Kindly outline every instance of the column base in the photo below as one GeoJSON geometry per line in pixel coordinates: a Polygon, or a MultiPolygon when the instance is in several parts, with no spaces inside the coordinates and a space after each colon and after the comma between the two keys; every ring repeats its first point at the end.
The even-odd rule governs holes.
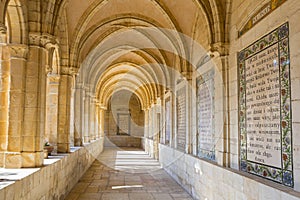
{"type": "Polygon", "coordinates": [[[26,168],[35,167],[39,167],[43,166],[44,156],[44,152],[42,151],[40,152],[33,152],[35,153],[27,152],[23,152],[21,153],[22,157],[22,167],[26,168]]]}
{"type": "Polygon", "coordinates": [[[57,153],[69,153],[70,151],[70,144],[68,143],[58,143],[57,146],[57,153]]]}
{"type": "Polygon", "coordinates": [[[21,153],[17,152],[5,152],[3,155],[3,167],[6,168],[21,168],[22,166],[22,158],[21,153]]]}
{"type": "Polygon", "coordinates": [[[90,139],[89,136],[84,136],[84,143],[90,143],[90,139]]]}
{"type": "Polygon", "coordinates": [[[82,139],[80,138],[75,138],[74,143],[75,146],[83,146],[82,139]]]}
{"type": "Polygon", "coordinates": [[[15,169],[24,168],[28,168],[39,167],[43,166],[43,152],[37,152],[33,153],[21,152],[23,153],[17,152],[4,152],[0,153],[0,167],[7,168],[17,168],[15,169]]]}

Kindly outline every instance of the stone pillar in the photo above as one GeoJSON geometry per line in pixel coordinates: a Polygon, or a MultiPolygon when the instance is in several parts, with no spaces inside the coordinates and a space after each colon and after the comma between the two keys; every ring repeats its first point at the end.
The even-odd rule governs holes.
{"type": "Polygon", "coordinates": [[[144,119],[145,117],[144,124],[144,137],[147,138],[149,137],[149,127],[148,129],[149,125],[149,110],[147,107],[144,111],[144,119]]]}
{"type": "Polygon", "coordinates": [[[148,138],[151,138],[152,136],[152,103],[148,110],[148,138]]]}
{"type": "Polygon", "coordinates": [[[166,116],[165,111],[165,92],[163,92],[161,99],[161,105],[160,109],[161,117],[160,137],[159,141],[161,144],[165,144],[166,128],[165,114],[166,116]]]}
{"type": "Polygon", "coordinates": [[[97,98],[95,101],[95,114],[94,112],[95,118],[94,128],[95,132],[95,139],[98,140],[100,136],[99,133],[100,135],[99,120],[99,104],[97,98]]]}
{"type": "Polygon", "coordinates": [[[74,112],[75,117],[74,132],[74,145],[77,146],[81,146],[83,145],[84,121],[84,92],[83,88],[81,84],[77,84],[79,85],[76,85],[75,96],[75,100],[74,104],[75,108],[75,114],[74,112]]]}
{"type": "Polygon", "coordinates": [[[89,92],[84,93],[87,95],[85,95],[84,104],[84,133],[83,131],[84,135],[84,143],[89,143],[90,141],[89,124],[89,120],[90,114],[89,116],[90,108],[90,97],[88,93],[89,92]]]}
{"type": "Polygon", "coordinates": [[[216,146],[216,150],[215,148],[216,153],[217,163],[222,166],[230,167],[230,134],[230,123],[229,100],[228,102],[229,96],[229,91],[228,84],[229,80],[228,59],[228,55],[218,55],[218,53],[214,53],[217,54],[213,59],[213,62],[216,63],[217,70],[223,76],[220,78],[215,80],[215,89],[218,93],[215,98],[215,101],[217,101],[217,109],[215,110],[216,122],[215,121],[216,130],[220,130],[221,134],[217,139],[216,146]]]}
{"type": "Polygon", "coordinates": [[[193,92],[192,81],[193,73],[191,72],[183,72],[183,74],[186,80],[186,90],[187,88],[186,95],[186,147],[185,152],[189,154],[192,154],[193,152],[193,140],[192,127],[193,125],[192,112],[194,112],[192,105],[193,101],[192,99],[193,97],[193,92]]]}
{"type": "Polygon", "coordinates": [[[1,51],[1,57],[2,61],[1,66],[1,83],[0,96],[1,104],[0,109],[1,113],[0,124],[0,141],[1,145],[0,150],[0,166],[7,168],[21,168],[23,165],[21,152],[22,140],[23,113],[24,99],[25,76],[26,68],[26,60],[28,49],[27,45],[11,45],[7,46],[2,46],[1,51]]]}
{"type": "MultiPolygon", "coordinates": [[[[77,107],[75,107],[75,90],[73,84],[72,86],[71,94],[70,109],[71,107],[70,112],[70,146],[73,147],[75,146],[75,109],[77,109],[77,107]]],[[[74,74],[72,82],[73,81],[75,80],[75,76],[74,74]]]]}
{"type": "Polygon", "coordinates": [[[99,105],[99,130],[100,138],[101,138],[105,136],[104,128],[105,130],[105,116],[106,110],[103,106],[99,105]]]}
{"type": "Polygon", "coordinates": [[[57,151],[57,145],[58,117],[58,97],[60,77],[58,74],[53,74],[49,73],[47,79],[48,79],[47,83],[46,110],[46,121],[45,136],[45,140],[49,142],[50,144],[54,146],[54,148],[53,152],[56,153],[57,151]]]}
{"type": "Polygon", "coordinates": [[[0,83],[1,87],[0,88],[0,167],[4,167],[5,163],[5,153],[7,149],[8,124],[9,96],[9,92],[10,84],[9,86],[10,69],[8,48],[4,46],[6,45],[5,44],[1,44],[0,49],[0,83]]]}
{"type": "Polygon", "coordinates": [[[92,141],[96,139],[95,127],[95,123],[96,119],[95,120],[96,114],[96,109],[95,111],[96,105],[96,100],[94,96],[91,96],[90,100],[90,104],[89,119],[90,141],[92,141]]]}
{"type": "Polygon", "coordinates": [[[43,157],[44,135],[45,130],[46,92],[46,84],[47,62],[47,51],[40,43],[41,37],[37,35],[30,35],[30,43],[27,66],[26,71],[26,77],[24,118],[24,122],[22,148],[22,158],[23,162],[22,167],[38,167],[43,165],[43,157]]]}
{"type": "Polygon", "coordinates": [[[159,97],[155,102],[153,109],[153,143],[153,151],[154,155],[153,155],[155,159],[158,159],[159,157],[159,142],[160,138],[161,116],[160,110],[161,108],[161,100],[159,97]]]}
{"type": "Polygon", "coordinates": [[[75,108],[71,108],[71,96],[72,90],[73,76],[76,70],[76,69],[68,67],[62,67],[61,70],[60,80],[59,91],[59,96],[58,117],[58,152],[61,153],[65,153],[70,152],[70,132],[71,122],[70,118],[71,110],[75,108]]]}

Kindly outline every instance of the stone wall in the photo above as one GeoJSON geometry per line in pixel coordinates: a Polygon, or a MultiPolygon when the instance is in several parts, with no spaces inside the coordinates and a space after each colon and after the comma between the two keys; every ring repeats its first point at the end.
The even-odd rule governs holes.
{"type": "MultiPolygon", "coordinates": [[[[103,149],[103,139],[100,139],[74,151],[72,153],[60,156],[45,160],[45,163],[52,163],[43,167],[39,168],[33,173],[20,180],[16,181],[1,189],[0,190],[0,199],[20,199],[25,200],[42,199],[46,200],[57,199],[64,199],[66,196],[82,176],[95,160],[97,156],[99,156],[103,149]]],[[[21,171],[22,169],[18,170],[21,171]]]]}
{"type": "Polygon", "coordinates": [[[264,180],[255,176],[251,175],[242,174],[237,170],[230,169],[221,167],[211,162],[206,161],[173,149],[164,145],[159,146],[160,151],[159,158],[160,156],[160,161],[164,169],[196,199],[226,199],[230,200],[253,199],[257,200],[261,199],[284,200],[299,200],[300,197],[299,193],[295,192],[291,189],[269,181],[264,180]]]}
{"type": "Polygon", "coordinates": [[[105,137],[105,141],[104,146],[107,147],[115,147],[113,146],[122,147],[130,147],[141,148],[141,139],[140,137],[136,137],[123,135],[124,136],[107,136],[105,137]]]}
{"type": "MultiPolygon", "coordinates": [[[[276,9],[274,9],[277,1],[273,1],[267,0],[263,1],[257,0],[240,0],[232,2],[232,13],[230,31],[230,47],[228,60],[229,64],[229,118],[230,140],[229,144],[230,160],[230,168],[239,169],[240,157],[240,140],[239,112],[239,91],[241,90],[239,87],[240,76],[238,73],[238,60],[237,53],[241,51],[271,32],[286,23],[288,23],[289,28],[289,45],[290,59],[288,60],[290,67],[290,77],[291,97],[290,95],[292,119],[290,120],[292,132],[292,148],[293,154],[292,158],[294,182],[294,190],[300,191],[300,132],[299,126],[300,122],[299,113],[300,104],[299,89],[300,76],[298,63],[300,63],[299,49],[300,39],[300,27],[298,22],[300,17],[300,1],[296,0],[292,0],[286,1],[276,9]],[[249,21],[254,19],[256,23],[250,30],[239,35],[239,33],[249,21]],[[260,12],[261,8],[268,3],[272,3],[272,11],[268,15],[264,15],[268,10],[260,12]],[[257,20],[259,16],[259,22],[257,20]]],[[[287,80],[290,78],[285,78],[281,80],[287,80]]],[[[281,63],[281,58],[279,62],[281,63]]]]}
{"type": "Polygon", "coordinates": [[[106,134],[107,135],[111,136],[119,134],[128,134],[132,136],[138,137],[142,137],[144,135],[143,130],[144,132],[144,113],[139,102],[138,98],[133,94],[129,92],[125,91],[121,91],[114,94],[111,99],[110,104],[106,113],[106,119],[105,123],[107,127],[106,134]],[[120,124],[118,130],[118,119],[120,124]],[[125,116],[128,115],[128,117],[125,116]]]}

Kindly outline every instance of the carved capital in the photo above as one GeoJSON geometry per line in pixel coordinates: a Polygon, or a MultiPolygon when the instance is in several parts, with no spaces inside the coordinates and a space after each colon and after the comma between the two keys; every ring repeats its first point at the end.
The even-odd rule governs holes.
{"type": "Polygon", "coordinates": [[[107,110],[107,107],[101,103],[97,103],[97,105],[99,110],[103,110],[103,111],[107,110]]]}
{"type": "Polygon", "coordinates": [[[7,28],[3,23],[0,23],[0,43],[5,43],[6,42],[6,38],[7,28]]]}
{"type": "Polygon", "coordinates": [[[29,34],[29,44],[33,46],[37,46],[42,47],[48,49],[53,48],[51,47],[56,47],[58,44],[58,42],[55,37],[49,34],[43,34],[32,32],[30,33],[29,34]]]}
{"type": "Polygon", "coordinates": [[[66,67],[61,67],[61,75],[68,75],[72,76],[77,74],[78,72],[78,68],[71,67],[67,67],[65,66],[66,67]]]}
{"type": "Polygon", "coordinates": [[[99,100],[94,96],[93,95],[92,102],[93,104],[98,105],[99,104],[99,100]]]}
{"type": "Polygon", "coordinates": [[[87,95],[90,99],[91,103],[95,102],[94,101],[95,98],[96,100],[95,96],[96,97],[94,93],[92,92],[86,92],[86,97],[87,95]]]}
{"type": "Polygon", "coordinates": [[[182,74],[184,77],[185,78],[188,80],[191,80],[193,76],[193,72],[187,71],[189,72],[182,72],[182,74]]]}
{"type": "Polygon", "coordinates": [[[29,33],[29,44],[35,46],[40,46],[40,41],[41,35],[38,33],[29,33]]]}
{"type": "Polygon", "coordinates": [[[6,34],[7,32],[7,27],[4,25],[6,24],[0,23],[0,34],[6,34]]]}
{"type": "Polygon", "coordinates": [[[21,58],[26,59],[28,54],[28,46],[26,45],[20,45],[22,44],[17,45],[13,44],[15,45],[8,45],[11,58],[12,57],[17,58],[21,58]]]}
{"type": "Polygon", "coordinates": [[[212,51],[214,55],[216,51],[220,56],[224,56],[229,54],[229,45],[228,43],[218,42],[216,43],[214,43],[210,45],[211,47],[211,53],[212,51]]]}
{"type": "Polygon", "coordinates": [[[53,69],[48,65],[46,65],[46,73],[47,75],[52,73],[53,69]]]}
{"type": "Polygon", "coordinates": [[[60,76],[57,74],[48,74],[49,83],[52,84],[58,84],[60,79],[60,76]]]}
{"type": "Polygon", "coordinates": [[[56,47],[58,44],[58,42],[54,36],[47,34],[43,34],[41,38],[41,45],[47,49],[49,49],[53,47],[56,47]]]}

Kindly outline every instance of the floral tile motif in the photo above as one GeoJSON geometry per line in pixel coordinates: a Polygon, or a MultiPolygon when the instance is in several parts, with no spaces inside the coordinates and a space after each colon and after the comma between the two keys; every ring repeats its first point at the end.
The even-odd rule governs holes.
{"type": "Polygon", "coordinates": [[[292,150],[292,137],[291,100],[290,77],[290,64],[289,41],[289,24],[285,23],[274,31],[263,37],[238,53],[239,86],[239,113],[240,147],[240,170],[246,172],[257,175],[282,184],[286,186],[292,187],[294,186],[293,173],[293,163],[292,159],[293,155],[292,150]],[[269,166],[251,161],[247,159],[247,118],[246,97],[247,93],[246,82],[246,60],[256,54],[274,45],[278,45],[278,57],[280,92],[280,121],[281,143],[281,168],[269,166]]]}

